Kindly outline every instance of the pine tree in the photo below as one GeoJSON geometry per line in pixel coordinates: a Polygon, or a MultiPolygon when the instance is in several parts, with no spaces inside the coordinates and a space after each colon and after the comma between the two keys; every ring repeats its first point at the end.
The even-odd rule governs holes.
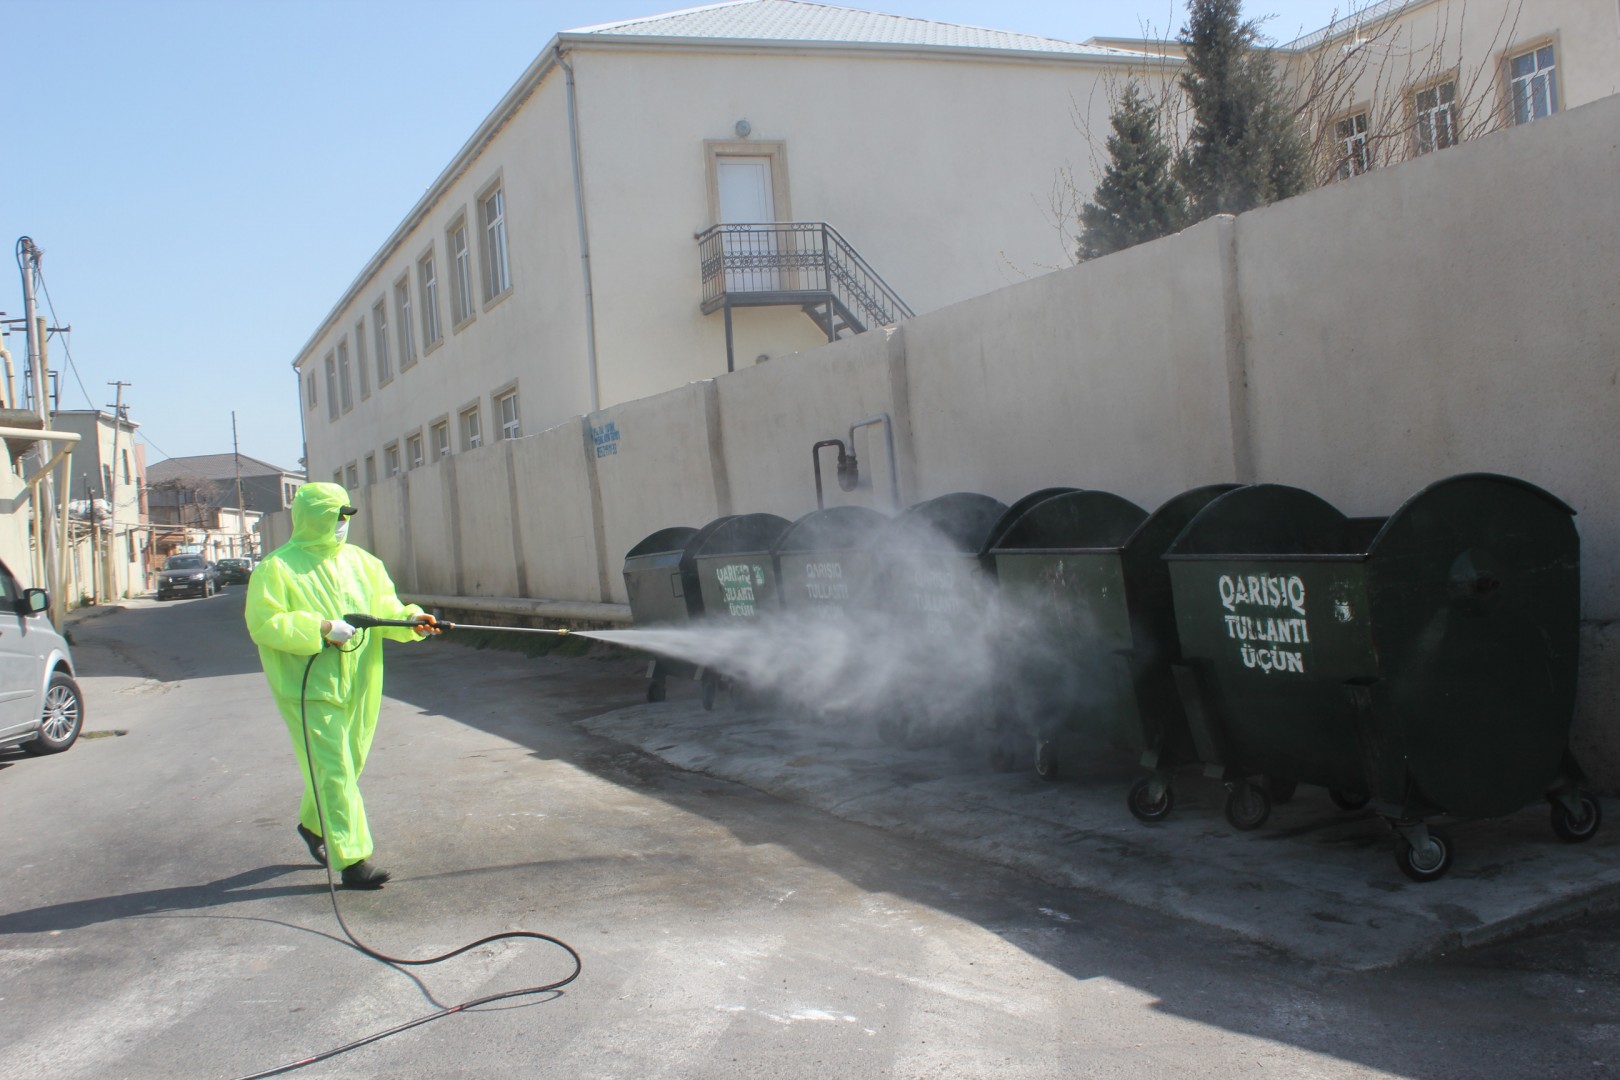
{"type": "Polygon", "coordinates": [[[1220,213],[1238,213],[1305,191],[1309,185],[1309,160],[1270,58],[1258,48],[1259,31],[1255,22],[1240,22],[1240,0],[1188,0],[1189,22],[1178,38],[1186,50],[1187,66],[1180,80],[1192,110],[1193,122],[1176,171],[1188,192],[1195,221],[1220,213]]]}
{"type": "Polygon", "coordinates": [[[1162,136],[1155,109],[1142,95],[1136,83],[1127,86],[1111,118],[1112,133],[1106,142],[1110,158],[1091,202],[1084,203],[1080,216],[1082,228],[1077,255],[1080,260],[1091,259],[1178,231],[1187,223],[1186,192],[1172,173],[1170,149],[1162,136]]]}

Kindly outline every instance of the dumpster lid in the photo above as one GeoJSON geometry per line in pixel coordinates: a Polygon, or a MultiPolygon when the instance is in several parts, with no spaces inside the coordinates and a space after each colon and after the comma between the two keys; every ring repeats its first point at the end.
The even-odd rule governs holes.
{"type": "Polygon", "coordinates": [[[1325,500],[1305,490],[1282,485],[1262,484],[1241,486],[1213,499],[1192,519],[1170,547],[1164,558],[1250,557],[1366,557],[1365,527],[1353,522],[1325,500]]]}
{"type": "MultiPolygon", "coordinates": [[[[1405,500],[1389,518],[1381,522],[1381,527],[1370,541],[1369,550],[1374,551],[1395,526],[1408,515],[1458,493],[1456,489],[1463,487],[1475,488],[1468,501],[1477,504],[1502,502],[1501,496],[1516,492],[1527,492],[1544,501],[1549,509],[1574,518],[1578,513],[1573,508],[1541,487],[1521,479],[1500,474],[1476,472],[1455,475],[1429,484],[1405,500]]],[[[1488,516],[1490,508],[1483,505],[1475,505],[1479,517],[1488,516]]]]}
{"type": "Polygon", "coordinates": [[[915,504],[893,519],[882,543],[889,548],[903,548],[915,542],[912,537],[919,526],[941,537],[958,551],[973,554],[981,553],[992,530],[1007,508],[1004,503],[983,494],[964,492],[954,492],[915,504]]]}
{"type": "Polygon", "coordinates": [[[1049,497],[1029,507],[1004,530],[992,552],[1041,551],[1116,550],[1124,546],[1148,515],[1143,509],[1117,495],[1102,491],[1070,490],[1049,497]]]}
{"type": "Polygon", "coordinates": [[[1033,507],[1055,496],[1081,490],[1077,488],[1060,486],[1039,489],[1021,498],[1009,506],[994,526],[984,546],[984,550],[988,552],[1001,546],[1002,538],[1011,527],[1033,507]]]}
{"type": "Polygon", "coordinates": [[[846,505],[812,511],[801,517],[781,536],[774,550],[775,554],[826,551],[842,551],[867,547],[872,544],[874,535],[891,520],[887,515],[866,507],[846,505]]]}
{"type": "Polygon", "coordinates": [[[625,560],[649,554],[682,551],[688,542],[699,530],[692,527],[679,526],[666,528],[649,535],[628,551],[625,556],[625,560]]]}
{"type": "Polygon", "coordinates": [[[745,553],[769,553],[781,536],[791,527],[791,521],[777,515],[765,513],[735,515],[713,523],[713,530],[698,543],[696,557],[745,553]]]}

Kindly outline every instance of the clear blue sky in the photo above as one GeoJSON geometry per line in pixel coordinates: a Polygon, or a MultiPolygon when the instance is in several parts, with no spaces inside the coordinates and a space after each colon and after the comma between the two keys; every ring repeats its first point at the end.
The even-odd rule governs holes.
{"type": "MultiPolygon", "coordinates": [[[[51,341],[50,364],[62,372],[60,407],[75,410],[112,404],[114,379],[133,383],[124,394],[152,462],[168,456],[230,452],[233,409],[243,453],[294,469],[302,452],[293,358],[339,296],[488,112],[557,31],[694,6],[681,0],[0,0],[8,153],[0,184],[0,239],[9,251],[26,234],[45,251],[43,269],[58,324],[72,324],[70,337],[51,341]]],[[[844,6],[1073,40],[1177,31],[1185,6],[1166,0],[855,0],[844,6]]],[[[1346,0],[1247,0],[1245,16],[1274,15],[1267,32],[1282,41],[1328,24],[1346,0]]],[[[22,314],[21,278],[9,258],[0,267],[0,311],[22,314]]],[[[22,366],[23,336],[13,332],[6,343],[22,366]]]]}

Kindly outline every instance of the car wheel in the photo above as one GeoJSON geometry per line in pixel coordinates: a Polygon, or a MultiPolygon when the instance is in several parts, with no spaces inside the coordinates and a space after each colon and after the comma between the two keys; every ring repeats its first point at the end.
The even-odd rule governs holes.
{"type": "Polygon", "coordinates": [[[38,737],[22,746],[23,751],[37,755],[60,753],[71,747],[78,737],[82,729],[84,710],[82,694],[76,681],[64,671],[59,670],[53,673],[47,687],[41,716],[42,724],[38,737]]]}

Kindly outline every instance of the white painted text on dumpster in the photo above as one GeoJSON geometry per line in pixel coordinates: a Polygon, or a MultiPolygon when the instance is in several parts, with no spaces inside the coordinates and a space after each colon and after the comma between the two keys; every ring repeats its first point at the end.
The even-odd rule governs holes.
{"type": "Polygon", "coordinates": [[[1307,619],[1305,583],[1296,575],[1222,575],[1218,582],[1221,603],[1228,613],[1224,617],[1226,637],[1238,643],[1239,656],[1245,667],[1266,673],[1305,673],[1306,650],[1287,646],[1309,646],[1310,640],[1307,619]]]}
{"type": "Polygon", "coordinates": [[[762,568],[746,564],[727,564],[716,568],[716,578],[722,589],[724,599],[728,606],[728,613],[735,617],[752,618],[756,613],[756,602],[755,585],[764,585],[764,576],[762,568]]]}
{"type": "Polygon", "coordinates": [[[811,601],[826,602],[840,602],[847,601],[849,597],[849,587],[843,579],[843,569],[840,562],[809,562],[805,566],[806,586],[806,595],[811,601]]]}

